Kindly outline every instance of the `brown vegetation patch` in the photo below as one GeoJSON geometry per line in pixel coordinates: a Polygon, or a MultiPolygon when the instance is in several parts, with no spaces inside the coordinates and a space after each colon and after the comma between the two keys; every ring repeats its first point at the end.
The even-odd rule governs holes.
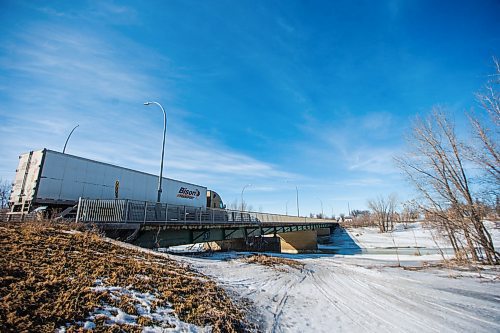
{"type": "Polygon", "coordinates": [[[116,307],[138,319],[134,325],[124,325],[108,324],[105,316],[95,315],[94,323],[96,331],[139,331],[155,321],[147,316],[138,316],[134,299],[125,296],[117,298],[105,288],[96,288],[96,283],[154,295],[155,299],[154,307],[171,307],[180,320],[200,326],[213,325],[213,332],[234,332],[247,330],[244,315],[229,298],[226,293],[211,280],[168,258],[151,253],[118,246],[107,241],[95,232],[87,231],[79,232],[69,231],[68,225],[43,223],[0,224],[0,324],[0,331],[23,331],[42,332],[53,331],[68,324],[67,332],[80,330],[86,318],[105,305],[116,307]]]}
{"type": "Polygon", "coordinates": [[[258,264],[270,267],[279,270],[283,271],[283,266],[288,266],[300,270],[304,269],[304,264],[296,260],[279,257],[269,256],[261,254],[256,255],[252,255],[243,259],[244,262],[258,264]]]}

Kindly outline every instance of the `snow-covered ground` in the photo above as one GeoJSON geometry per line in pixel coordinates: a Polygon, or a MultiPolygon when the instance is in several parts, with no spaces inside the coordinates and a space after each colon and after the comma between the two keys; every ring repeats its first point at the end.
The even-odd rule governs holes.
{"type": "Polygon", "coordinates": [[[442,239],[435,230],[423,226],[421,222],[405,224],[400,223],[396,224],[394,230],[389,233],[382,233],[378,232],[378,228],[369,227],[355,228],[350,228],[349,231],[350,236],[361,246],[365,248],[372,248],[393,246],[404,247],[420,247],[435,248],[438,246],[442,248],[450,247],[446,240],[442,239]]]}
{"type": "MultiPolygon", "coordinates": [[[[429,231],[417,224],[411,229],[398,229],[390,235],[380,235],[372,228],[356,228],[347,233],[332,235],[333,244],[321,246],[324,250],[332,249],[343,254],[329,254],[285,255],[306,264],[302,270],[291,268],[280,270],[245,262],[237,259],[245,253],[222,253],[206,258],[193,258],[179,257],[203,273],[213,277],[229,290],[242,297],[250,299],[255,305],[255,311],[252,315],[253,320],[260,323],[262,330],[270,332],[500,332],[500,289],[499,270],[493,268],[481,272],[435,267],[411,270],[396,266],[422,266],[422,262],[436,262],[443,258],[437,252],[421,255],[414,252],[415,248],[435,250],[437,246],[429,231]],[[369,250],[395,247],[411,247],[410,251],[387,249],[387,252],[369,250]]],[[[498,230],[493,230],[494,238],[498,240],[498,230]]],[[[445,242],[439,243],[439,247],[447,248],[445,242]]]]}
{"type": "MultiPolygon", "coordinates": [[[[420,222],[416,223],[410,223],[406,225],[402,223],[395,224],[394,232],[386,233],[379,233],[377,228],[355,228],[349,229],[349,232],[361,246],[370,248],[377,247],[384,247],[394,239],[397,247],[404,247],[451,248],[447,238],[441,235],[434,229],[424,225],[420,222]]],[[[498,229],[496,223],[489,221],[484,221],[483,223],[492,236],[494,241],[500,246],[500,229],[498,229]]]]}

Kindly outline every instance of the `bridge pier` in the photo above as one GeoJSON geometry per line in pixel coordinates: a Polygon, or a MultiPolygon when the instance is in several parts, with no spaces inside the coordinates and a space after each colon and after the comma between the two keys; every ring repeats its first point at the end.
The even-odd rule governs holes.
{"type": "Polygon", "coordinates": [[[330,230],[330,228],[318,228],[320,229],[316,229],[317,233],[317,236],[320,237],[324,237],[328,236],[329,237],[331,233],[330,230]]]}
{"type": "Polygon", "coordinates": [[[249,237],[245,239],[242,238],[211,242],[205,243],[205,249],[210,249],[216,251],[245,251],[268,252],[280,252],[280,239],[277,237],[249,237]]]}
{"type": "Polygon", "coordinates": [[[306,230],[304,231],[299,231],[283,233],[278,234],[280,241],[280,249],[282,253],[296,253],[313,252],[317,250],[317,237],[318,235],[316,230],[306,230]]]}
{"type": "Polygon", "coordinates": [[[321,229],[316,229],[317,231],[317,242],[321,244],[327,243],[330,239],[331,232],[330,228],[319,228],[321,229]]]}

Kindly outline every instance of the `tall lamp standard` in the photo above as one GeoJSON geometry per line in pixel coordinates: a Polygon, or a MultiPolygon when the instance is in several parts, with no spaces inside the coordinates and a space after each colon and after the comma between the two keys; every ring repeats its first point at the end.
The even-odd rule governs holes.
{"type": "Polygon", "coordinates": [[[244,209],[243,194],[245,189],[248,187],[252,186],[252,184],[247,184],[242,188],[241,195],[241,211],[245,210],[244,209]]]}
{"type": "MultiPolygon", "coordinates": [[[[298,187],[299,186],[295,185],[296,191],[296,197],[297,213],[297,217],[300,217],[299,202],[299,196],[298,187]]],[[[286,183],[290,183],[290,180],[285,180],[286,183]]]]}
{"type": "Polygon", "coordinates": [[[161,162],[159,178],[158,183],[158,187],[157,202],[159,203],[161,199],[162,187],[162,174],[163,170],[164,150],[165,146],[166,128],[166,113],[164,109],[160,103],[153,101],[151,102],[145,102],[144,105],[147,106],[154,104],[158,105],[161,109],[163,113],[164,118],[163,125],[163,138],[162,145],[161,162]]]}
{"type": "Polygon", "coordinates": [[[299,200],[298,187],[296,184],[295,188],[296,186],[296,195],[297,211],[297,217],[300,217],[299,204],[299,200]]]}
{"type": "Polygon", "coordinates": [[[65,150],[68,142],[72,134],[79,125],[76,125],[71,131],[68,136],[65,143],[63,150],[63,155],[65,152],[65,150]]]}
{"type": "Polygon", "coordinates": [[[321,213],[323,220],[325,218],[324,215],[323,207],[323,203],[321,199],[319,199],[319,200],[321,204],[321,213]]]}

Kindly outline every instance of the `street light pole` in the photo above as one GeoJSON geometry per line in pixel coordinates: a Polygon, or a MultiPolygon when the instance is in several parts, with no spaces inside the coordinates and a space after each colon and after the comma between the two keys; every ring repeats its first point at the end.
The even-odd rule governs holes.
{"type": "Polygon", "coordinates": [[[299,200],[298,187],[296,184],[295,188],[296,186],[296,194],[297,210],[297,216],[300,217],[299,204],[299,200]]]}
{"type": "Polygon", "coordinates": [[[68,142],[72,134],[77,127],[79,127],[79,125],[76,125],[71,131],[68,136],[65,143],[63,150],[63,155],[65,152],[65,150],[68,142]]]}
{"type": "MultiPolygon", "coordinates": [[[[297,217],[300,217],[299,202],[299,198],[298,187],[299,186],[295,185],[296,191],[296,197],[297,213],[297,217]]],[[[285,180],[286,183],[290,183],[290,181],[289,180],[285,180]]]]}
{"type": "Polygon", "coordinates": [[[158,204],[161,200],[162,186],[162,174],[163,170],[164,152],[165,145],[166,131],[166,113],[164,109],[160,103],[156,102],[152,101],[154,102],[145,102],[144,105],[147,106],[151,104],[155,104],[159,106],[161,109],[163,113],[164,118],[163,125],[163,138],[162,145],[161,162],[159,178],[158,183],[158,189],[157,200],[158,204]]]}
{"type": "Polygon", "coordinates": [[[251,184],[247,184],[242,188],[241,195],[241,211],[245,210],[244,209],[243,206],[244,204],[243,199],[243,195],[244,191],[247,187],[251,186],[251,184]]]}

